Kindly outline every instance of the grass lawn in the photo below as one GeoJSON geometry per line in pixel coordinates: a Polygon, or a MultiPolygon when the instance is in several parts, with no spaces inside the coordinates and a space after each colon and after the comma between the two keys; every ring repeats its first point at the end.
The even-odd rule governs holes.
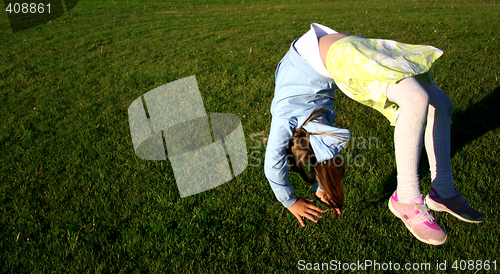
{"type": "MultiPolygon", "coordinates": [[[[500,197],[500,119],[500,1],[432,0],[287,1],[213,0],[201,1],[81,0],[74,9],[49,23],[15,33],[11,31],[4,5],[0,2],[0,232],[0,272],[5,273],[139,273],[270,272],[285,273],[316,266],[328,272],[345,263],[370,262],[393,267],[427,268],[425,272],[437,272],[437,263],[449,271],[485,269],[488,259],[490,270],[500,270],[498,201],[500,197]],[[445,51],[434,68],[435,81],[454,103],[452,131],[452,164],[456,186],[471,203],[487,217],[483,224],[467,224],[447,214],[435,213],[436,220],[449,235],[446,244],[436,247],[419,242],[388,209],[387,201],[396,187],[393,129],[382,115],[351,100],[338,91],[336,100],[337,126],[350,129],[355,135],[342,154],[355,159],[346,179],[345,204],[342,217],[335,219],[328,212],[316,225],[308,221],[305,228],[276,200],[263,172],[264,149],[251,140],[250,134],[269,129],[271,118],[269,110],[273,94],[275,68],[293,40],[309,29],[311,22],[318,22],[340,31],[370,38],[381,38],[416,44],[430,44],[445,51]],[[181,199],[168,161],[146,161],[135,157],[126,111],[133,100],[156,87],[195,74],[207,112],[232,113],[241,118],[249,152],[249,166],[240,176],[212,190],[181,199]]],[[[423,152],[420,171],[422,192],[426,195],[431,186],[426,156],[423,152]]],[[[308,186],[292,175],[297,195],[312,198],[308,186]]]]}

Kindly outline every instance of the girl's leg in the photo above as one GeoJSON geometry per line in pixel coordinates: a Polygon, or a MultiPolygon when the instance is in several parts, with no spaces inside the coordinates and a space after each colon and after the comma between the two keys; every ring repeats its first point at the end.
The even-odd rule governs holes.
{"type": "Polygon", "coordinates": [[[429,107],[427,121],[427,126],[425,132],[425,146],[428,157],[430,167],[432,183],[432,188],[438,192],[441,197],[445,198],[452,197],[455,189],[453,184],[452,171],[450,159],[450,133],[452,113],[452,103],[448,96],[437,87],[436,83],[428,83],[425,88],[429,96],[429,107]]]}
{"type": "Polygon", "coordinates": [[[425,200],[426,204],[432,209],[438,211],[445,211],[462,220],[467,222],[478,223],[484,221],[484,215],[480,212],[476,210],[463,198],[458,190],[454,188],[450,158],[450,133],[452,110],[452,104],[450,99],[433,83],[424,86],[429,96],[429,110],[427,123],[427,127],[425,133],[425,145],[428,156],[430,166],[432,181],[432,188],[425,200]]]}
{"type": "Polygon", "coordinates": [[[396,84],[389,85],[387,92],[388,99],[398,104],[400,108],[400,113],[396,125],[394,134],[398,183],[397,190],[389,200],[389,208],[394,215],[401,219],[412,234],[421,241],[429,244],[438,245],[442,244],[447,240],[447,235],[436,222],[425,203],[419,187],[418,164],[423,141],[424,128],[426,122],[429,105],[429,96],[424,87],[425,83],[425,77],[417,76],[405,79],[396,84]]]}
{"type": "Polygon", "coordinates": [[[387,96],[389,100],[397,104],[400,108],[400,113],[395,128],[394,136],[398,183],[397,190],[398,198],[401,203],[407,203],[412,199],[421,197],[418,172],[418,166],[423,140],[423,135],[429,107],[429,97],[424,87],[427,75],[413,77],[407,78],[396,84],[390,84],[387,90],[387,96]]]}

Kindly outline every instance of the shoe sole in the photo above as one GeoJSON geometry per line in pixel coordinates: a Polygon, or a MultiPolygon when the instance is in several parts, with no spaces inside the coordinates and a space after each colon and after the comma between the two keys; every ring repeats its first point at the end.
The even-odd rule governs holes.
{"type": "Polygon", "coordinates": [[[462,221],[470,223],[480,223],[484,221],[484,217],[483,220],[476,221],[467,219],[466,219],[450,210],[441,209],[436,206],[433,202],[431,198],[427,195],[424,200],[424,202],[431,210],[439,212],[445,212],[450,214],[462,221]]]}
{"type": "Polygon", "coordinates": [[[391,202],[391,198],[390,197],[388,204],[390,211],[397,217],[402,220],[405,225],[412,235],[420,241],[431,245],[441,245],[445,243],[447,239],[447,234],[443,241],[438,241],[430,239],[431,240],[426,240],[420,237],[414,233],[414,232],[395,209],[392,206],[391,202]]]}

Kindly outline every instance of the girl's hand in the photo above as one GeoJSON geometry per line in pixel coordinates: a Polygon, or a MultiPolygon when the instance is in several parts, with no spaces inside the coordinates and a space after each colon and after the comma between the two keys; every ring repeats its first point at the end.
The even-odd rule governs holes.
{"type": "Polygon", "coordinates": [[[322,218],[320,212],[324,212],[320,208],[309,203],[315,202],[312,199],[298,198],[297,202],[293,205],[287,208],[298,220],[302,227],[305,227],[305,224],[302,218],[303,217],[305,217],[315,223],[317,223],[317,220],[311,215],[313,215],[319,218],[322,218]]]}
{"type": "Polygon", "coordinates": [[[339,208],[334,202],[329,199],[328,198],[325,192],[321,191],[317,191],[316,190],[315,195],[320,201],[322,203],[327,206],[329,210],[335,210],[337,214],[337,216],[341,216],[341,212],[339,208]]]}

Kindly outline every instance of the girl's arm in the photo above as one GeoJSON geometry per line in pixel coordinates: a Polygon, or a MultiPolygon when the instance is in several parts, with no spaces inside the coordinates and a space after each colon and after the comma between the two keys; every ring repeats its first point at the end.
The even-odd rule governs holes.
{"type": "Polygon", "coordinates": [[[268,141],[266,148],[264,167],[265,174],[278,201],[282,203],[286,208],[291,206],[298,200],[294,195],[294,189],[289,180],[289,169],[286,156],[286,147],[292,135],[292,131],[295,125],[293,124],[294,120],[290,120],[285,118],[273,116],[268,141]]]}
{"type": "Polygon", "coordinates": [[[311,204],[313,200],[297,197],[294,194],[294,189],[289,180],[289,170],[287,161],[286,150],[289,141],[292,136],[293,129],[297,126],[297,121],[292,118],[290,119],[279,117],[273,117],[271,124],[271,128],[267,145],[264,167],[265,174],[277,199],[297,218],[302,227],[306,226],[302,218],[303,216],[316,223],[317,221],[313,216],[320,218],[322,210],[318,207],[311,204]]]}

